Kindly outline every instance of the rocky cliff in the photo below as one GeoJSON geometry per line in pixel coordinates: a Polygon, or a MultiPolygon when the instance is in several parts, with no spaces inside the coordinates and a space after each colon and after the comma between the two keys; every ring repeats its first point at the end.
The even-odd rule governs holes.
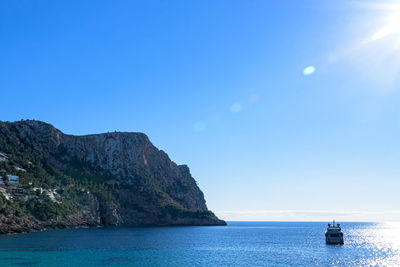
{"type": "Polygon", "coordinates": [[[81,136],[66,135],[48,123],[30,120],[15,122],[0,122],[0,156],[0,174],[4,182],[0,204],[0,232],[17,232],[49,228],[72,227],[103,225],[222,225],[226,223],[220,220],[207,208],[203,194],[192,177],[187,166],[175,164],[164,151],[157,149],[143,133],[116,132],[81,136]],[[6,178],[11,175],[19,177],[19,185],[8,183],[6,178]]]}

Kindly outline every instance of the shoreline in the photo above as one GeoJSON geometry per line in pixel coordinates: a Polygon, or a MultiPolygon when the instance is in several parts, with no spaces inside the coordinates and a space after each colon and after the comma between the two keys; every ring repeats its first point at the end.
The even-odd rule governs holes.
{"type": "Polygon", "coordinates": [[[84,225],[80,226],[62,227],[44,227],[39,229],[37,228],[32,228],[27,231],[18,231],[0,232],[0,236],[10,235],[23,234],[46,231],[57,230],[61,230],[65,229],[66,230],[79,229],[112,228],[136,227],[138,228],[155,227],[190,227],[197,226],[195,227],[202,226],[206,227],[211,226],[225,226],[229,225],[225,221],[221,220],[221,223],[207,224],[132,224],[110,225],[84,225]]]}

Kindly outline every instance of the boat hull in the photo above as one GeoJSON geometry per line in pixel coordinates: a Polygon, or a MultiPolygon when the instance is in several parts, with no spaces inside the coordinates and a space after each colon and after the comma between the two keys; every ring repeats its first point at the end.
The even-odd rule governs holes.
{"type": "Polygon", "coordinates": [[[326,244],[329,245],[343,245],[344,243],[344,241],[326,241],[326,244]]]}
{"type": "Polygon", "coordinates": [[[344,240],[342,236],[343,235],[339,236],[337,235],[339,234],[334,234],[334,236],[330,235],[331,234],[326,234],[326,244],[331,245],[342,245],[344,244],[344,240]]]}

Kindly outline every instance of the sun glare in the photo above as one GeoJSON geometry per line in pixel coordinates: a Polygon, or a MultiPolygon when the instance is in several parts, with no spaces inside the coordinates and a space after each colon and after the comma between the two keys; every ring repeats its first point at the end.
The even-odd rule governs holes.
{"type": "Polygon", "coordinates": [[[337,51],[332,52],[329,58],[329,63],[336,63],[339,61],[347,62],[357,77],[357,82],[368,82],[369,85],[373,84],[378,85],[376,91],[380,93],[387,93],[397,89],[395,85],[400,78],[400,2],[388,1],[364,2],[355,2],[355,14],[351,25],[348,29],[349,34],[345,42],[339,43],[337,51]]]}
{"type": "Polygon", "coordinates": [[[392,36],[398,40],[396,41],[400,41],[400,12],[397,12],[397,13],[389,18],[387,24],[385,25],[371,36],[371,41],[374,41],[379,40],[386,37],[392,36]]]}
{"type": "Polygon", "coordinates": [[[377,10],[382,10],[384,13],[383,18],[380,20],[378,28],[370,37],[366,42],[367,43],[384,39],[388,39],[389,42],[393,42],[396,46],[400,41],[400,4],[394,4],[390,5],[386,4],[380,4],[382,5],[377,4],[372,7],[377,10]]]}

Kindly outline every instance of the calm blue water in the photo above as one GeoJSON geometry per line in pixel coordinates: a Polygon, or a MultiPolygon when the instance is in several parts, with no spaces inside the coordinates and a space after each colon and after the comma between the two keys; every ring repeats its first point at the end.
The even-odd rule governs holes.
{"type": "Polygon", "coordinates": [[[342,228],[345,234],[345,246],[327,246],[324,242],[325,223],[305,222],[231,222],[225,227],[157,227],[135,228],[104,228],[48,231],[26,234],[0,236],[0,266],[16,266],[20,265],[37,266],[225,266],[363,266],[400,266],[400,225],[390,224],[355,223],[343,223],[342,228]]]}

